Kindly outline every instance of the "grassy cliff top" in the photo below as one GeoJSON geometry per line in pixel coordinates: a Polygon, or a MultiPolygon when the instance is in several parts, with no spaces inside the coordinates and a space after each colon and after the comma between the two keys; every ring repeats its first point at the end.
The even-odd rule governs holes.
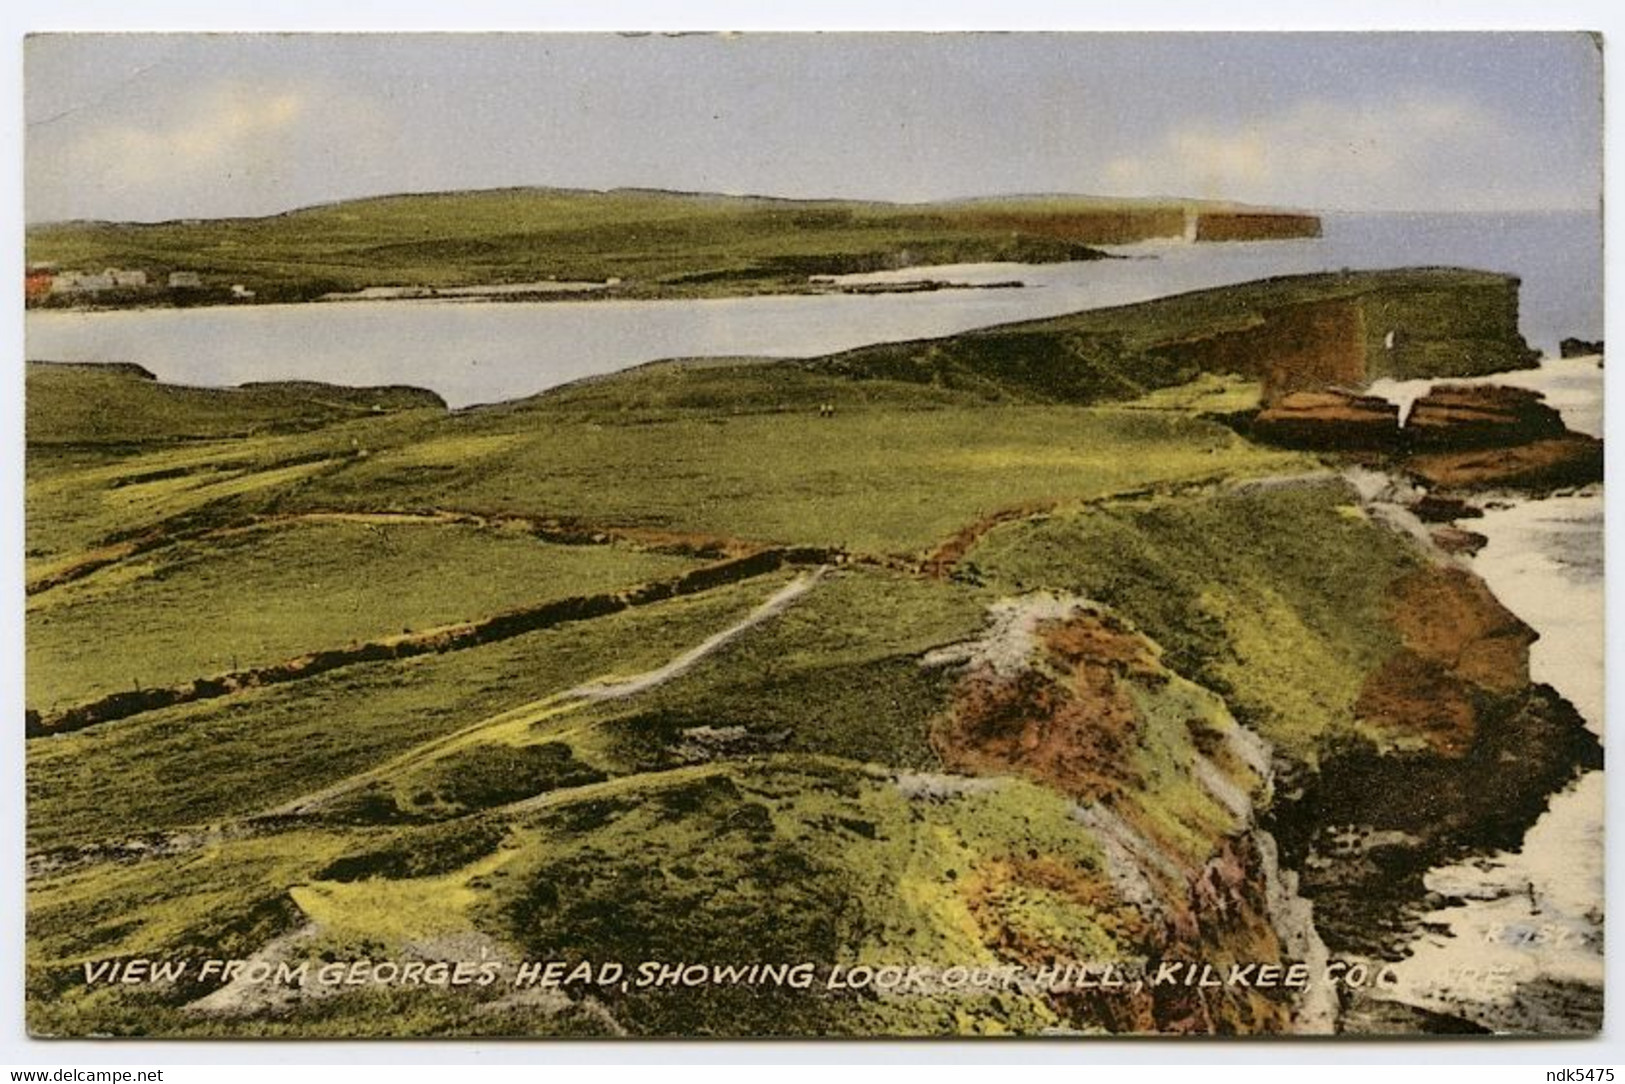
{"type": "Polygon", "coordinates": [[[1282,276],[1124,305],[985,327],[941,337],[866,346],[811,359],[675,359],[588,378],[515,402],[481,409],[565,409],[608,416],[690,410],[775,411],[821,402],[842,406],[938,407],[953,402],[1098,403],[1129,400],[1196,379],[1201,366],[1171,346],[1262,327],[1271,314],[1296,306],[1332,302],[1370,302],[1373,308],[1404,305],[1412,350],[1472,338],[1476,347],[1471,360],[1445,358],[1437,375],[1461,375],[1527,364],[1527,351],[1516,329],[1516,278],[1499,273],[1459,268],[1405,268],[1282,276]]]}
{"type": "MultiPolygon", "coordinates": [[[[1328,272],[1275,276],[1238,284],[1213,287],[1130,304],[1090,309],[1062,315],[990,326],[948,336],[938,341],[987,339],[1013,335],[1082,333],[1120,336],[1127,346],[1147,347],[1181,339],[1255,326],[1265,313],[1293,305],[1327,301],[1360,299],[1393,293],[1415,293],[1517,286],[1517,278],[1503,273],[1458,267],[1410,267],[1392,269],[1328,272]]],[[[877,347],[862,347],[833,356],[857,357],[892,344],[877,347]]]]}

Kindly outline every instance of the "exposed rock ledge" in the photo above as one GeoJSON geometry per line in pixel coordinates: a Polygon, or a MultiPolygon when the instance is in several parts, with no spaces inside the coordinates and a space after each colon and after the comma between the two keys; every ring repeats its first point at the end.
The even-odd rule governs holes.
{"type": "Polygon", "coordinates": [[[1300,448],[1350,450],[1390,450],[1398,447],[1401,435],[1398,406],[1383,399],[1334,389],[1320,391],[1303,391],[1285,395],[1256,416],[1252,424],[1252,435],[1269,442],[1300,448]]]}
{"type": "Polygon", "coordinates": [[[1413,448],[1446,448],[1451,449],[1522,444],[1565,435],[1567,431],[1559,412],[1544,403],[1542,393],[1528,389],[1496,385],[1476,386],[1447,384],[1434,387],[1429,393],[1416,400],[1404,426],[1405,435],[1413,448]]]}
{"type": "Polygon", "coordinates": [[[1567,430],[1558,412],[1545,403],[1540,392],[1496,385],[1471,386],[1445,384],[1416,400],[1403,426],[1399,425],[1398,408],[1385,400],[1336,389],[1295,392],[1282,396],[1252,419],[1247,430],[1254,438],[1292,447],[1333,452],[1368,452],[1394,456],[1398,467],[1436,488],[1453,490],[1495,488],[1542,490],[1582,485],[1602,479],[1603,447],[1601,440],[1567,430]]]}
{"type": "Polygon", "coordinates": [[[1561,437],[1514,446],[1414,455],[1404,463],[1404,468],[1431,486],[1452,490],[1505,488],[1536,491],[1545,491],[1585,485],[1602,480],[1604,463],[1603,442],[1583,434],[1567,433],[1561,437]]]}

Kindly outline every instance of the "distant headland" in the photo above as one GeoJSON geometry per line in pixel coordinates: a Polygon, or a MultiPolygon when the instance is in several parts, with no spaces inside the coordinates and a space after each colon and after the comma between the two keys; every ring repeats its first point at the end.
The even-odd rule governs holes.
{"type": "Polygon", "coordinates": [[[1194,243],[1289,239],[1320,236],[1320,218],[1308,213],[1225,202],[1169,198],[1136,199],[1065,195],[1018,196],[913,204],[836,200],[802,200],[634,189],[509,188],[505,189],[382,196],[314,206],[267,217],[132,223],[79,221],[32,226],[27,233],[27,303],[32,307],[120,307],[442,297],[485,300],[702,297],[825,291],[829,276],[968,262],[1046,263],[1106,258],[1099,247],[1157,240],[1194,243]]]}

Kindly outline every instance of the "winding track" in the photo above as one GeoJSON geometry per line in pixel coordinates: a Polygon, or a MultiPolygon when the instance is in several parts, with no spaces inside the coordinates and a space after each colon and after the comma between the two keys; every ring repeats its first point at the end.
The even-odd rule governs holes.
{"type": "Polygon", "coordinates": [[[538,723],[568,715],[599,702],[634,696],[678,677],[744,633],[786,611],[817,584],[833,567],[824,565],[797,576],[745,616],[659,668],[625,678],[606,677],[517,706],[430,741],[357,775],[214,829],[187,828],[153,839],[101,845],[90,854],[73,857],[46,855],[30,856],[28,876],[32,877],[112,860],[175,855],[271,827],[290,817],[310,815],[336,799],[396,772],[427,764],[468,746],[527,732],[538,723]]]}

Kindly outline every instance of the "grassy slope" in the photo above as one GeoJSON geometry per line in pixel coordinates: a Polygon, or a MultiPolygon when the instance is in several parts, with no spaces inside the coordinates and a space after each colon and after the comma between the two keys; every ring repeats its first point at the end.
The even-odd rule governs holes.
{"type": "Polygon", "coordinates": [[[111,544],[225,522],[272,501],[291,486],[395,443],[408,441],[445,416],[437,397],[415,389],[354,389],[302,384],[206,389],[161,384],[127,367],[35,364],[28,367],[26,528],[29,581],[63,571],[111,544]]]}
{"type": "Polygon", "coordinates": [[[555,546],[540,542],[520,527],[402,523],[297,522],[183,543],[44,593],[31,606],[28,648],[28,703],[36,709],[49,710],[131,686],[178,685],[194,677],[281,661],[307,651],[467,620],[556,598],[601,592],[676,574],[699,563],[692,559],[637,551],[623,546],[555,546]]]}
{"type": "Polygon", "coordinates": [[[1150,233],[1178,234],[1184,203],[1066,198],[919,205],[781,200],[629,190],[593,193],[548,188],[380,197],[321,206],[265,218],[153,224],[68,223],[30,229],[27,257],[74,268],[114,266],[196,270],[215,283],[241,282],[267,297],[306,297],[369,285],[450,285],[622,278],[635,290],[669,293],[736,293],[804,286],[809,274],[865,271],[900,265],[990,260],[1034,261],[1089,258],[1088,244],[1139,239],[1150,233]]]}
{"type": "Polygon", "coordinates": [[[1222,694],[1236,714],[1272,743],[1302,762],[1312,762],[1322,742],[1353,727],[1353,704],[1367,675],[1399,647],[1399,635],[1385,617],[1384,600],[1391,583],[1420,564],[1413,547],[1397,534],[1365,521],[1350,492],[1340,481],[1315,484],[1229,489],[1199,496],[1103,502],[1081,510],[995,529],[968,556],[962,570],[999,594],[1045,587],[1064,589],[1114,606],[1166,649],[1168,665],[1222,694]]]}
{"type": "Polygon", "coordinates": [[[263,383],[234,388],[200,388],[162,384],[136,366],[35,363],[27,365],[26,394],[29,405],[29,445],[125,444],[250,436],[258,434],[313,429],[339,421],[404,410],[445,408],[438,396],[414,387],[355,388],[303,382],[263,383]]]}
{"type": "Polygon", "coordinates": [[[1296,457],[1253,447],[1216,423],[1161,414],[1075,407],[954,405],[932,410],[847,409],[821,419],[810,401],[793,413],[762,415],[700,410],[659,423],[605,422],[549,409],[459,417],[433,439],[383,452],[305,485],[291,500],[312,507],[416,508],[426,505],[487,513],[554,515],[589,523],[732,535],[756,541],[840,546],[866,553],[909,553],[929,548],[972,520],[1028,501],[1090,499],[1156,482],[1192,480],[1225,472],[1266,473],[1286,468],[1296,457]],[[500,454],[485,451],[498,436],[505,437],[500,454]]]}
{"type": "MultiPolygon", "coordinates": [[[[106,990],[66,997],[51,977],[83,960],[132,955],[244,956],[315,917],[320,930],[290,951],[293,959],[384,959],[409,940],[424,946],[473,928],[506,958],[574,958],[586,951],[607,959],[905,962],[923,960],[992,963],[958,882],[985,859],[1040,848],[1058,863],[1099,874],[1099,849],[1076,829],[1063,798],[1019,782],[949,802],[908,800],[886,776],[842,764],[790,758],[758,766],[711,765],[602,787],[507,822],[466,822],[441,828],[303,829],[276,838],[229,841],[203,855],[160,859],[140,867],[104,866],[34,887],[30,917],[34,954],[32,1026],[47,1033],[254,1035],[606,1034],[605,1021],[559,997],[527,997],[500,984],[491,990],[356,991],[303,1005],[292,1015],[213,1019],[184,1011],[178,1004],[211,988],[106,990]],[[403,852],[418,855],[415,875],[360,880],[346,870],[357,860],[403,852]],[[558,914],[535,906],[537,886],[568,885],[572,907],[558,914]]],[[[610,992],[615,1016],[642,1035],[1027,1032],[1062,1022],[1037,999],[982,991],[893,1002],[798,991],[767,993],[718,989],[700,998],[685,990],[610,992]]],[[[1039,892],[1022,902],[1029,917],[1068,931],[1077,952],[1112,944],[1102,918],[1060,893],[1039,892]]]]}
{"type": "Polygon", "coordinates": [[[266,810],[369,769],[422,744],[548,697],[605,674],[630,672],[664,663],[677,646],[695,642],[749,610],[772,585],[748,583],[700,596],[544,631],[473,650],[353,667],[304,681],[258,689],[218,702],[184,705],[32,744],[29,751],[29,837],[31,850],[117,839],[266,810]]]}

